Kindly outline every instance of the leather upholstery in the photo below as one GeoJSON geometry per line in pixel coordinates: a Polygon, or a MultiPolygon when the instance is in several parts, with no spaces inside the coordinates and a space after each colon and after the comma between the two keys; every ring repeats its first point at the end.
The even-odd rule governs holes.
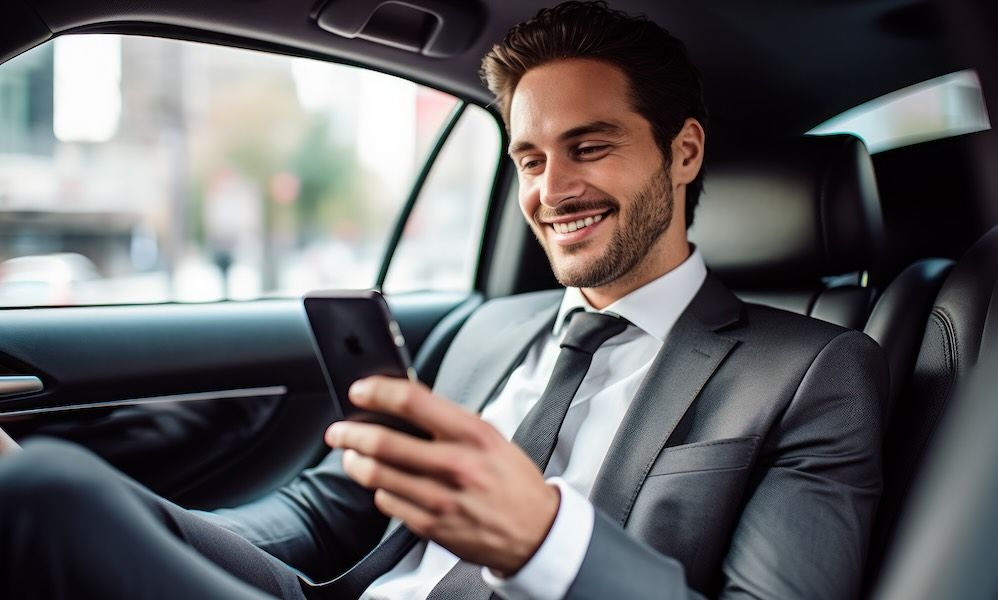
{"type": "Polygon", "coordinates": [[[808,314],[813,317],[852,329],[862,330],[870,313],[875,295],[873,288],[852,285],[826,289],[819,294],[808,314]]]}
{"type": "Polygon", "coordinates": [[[996,358],[996,352],[998,352],[998,283],[996,283],[992,296],[985,324],[978,361],[982,362],[986,360],[996,358]]]}
{"type": "Polygon", "coordinates": [[[803,136],[776,149],[733,162],[711,165],[709,179],[689,236],[699,247],[709,268],[744,300],[807,315],[853,329],[863,329],[875,299],[875,290],[860,285],[828,286],[822,278],[869,269],[884,238],[882,216],[870,157],[862,141],[851,135],[803,136]]]}
{"type": "Polygon", "coordinates": [[[998,279],[998,227],[995,227],[981,238],[962,256],[943,286],[933,308],[933,319],[952,331],[948,336],[952,340],[954,356],[954,373],[959,377],[965,376],[967,369],[977,362],[985,324],[995,284],[998,279]]]}
{"type": "Polygon", "coordinates": [[[927,320],[944,279],[949,273],[953,264],[952,260],[935,258],[915,262],[899,274],[884,291],[874,308],[864,329],[867,334],[880,344],[887,354],[890,366],[891,380],[887,418],[887,423],[891,421],[897,397],[911,375],[919,349],[919,343],[925,331],[927,320]]]}
{"type": "Polygon", "coordinates": [[[803,136],[775,150],[761,150],[755,155],[734,162],[712,165],[690,235],[698,245],[709,267],[728,285],[736,289],[751,289],[799,286],[806,282],[817,282],[821,277],[868,269],[884,236],[880,202],[870,156],[862,140],[850,135],[803,136]]]}
{"type": "Polygon", "coordinates": [[[966,379],[970,369],[977,363],[990,307],[993,303],[998,279],[998,226],[974,244],[952,269],[933,304],[910,380],[898,398],[894,421],[889,428],[884,450],[885,486],[872,541],[869,562],[869,573],[876,573],[882,561],[890,552],[896,526],[906,507],[906,496],[921,467],[923,457],[956,390],[966,379]]]}
{"type": "Polygon", "coordinates": [[[839,287],[825,288],[821,283],[808,288],[760,290],[737,290],[737,296],[744,301],[755,303],[810,316],[848,328],[862,330],[867,321],[875,295],[875,290],[857,285],[848,285],[839,287]]]}

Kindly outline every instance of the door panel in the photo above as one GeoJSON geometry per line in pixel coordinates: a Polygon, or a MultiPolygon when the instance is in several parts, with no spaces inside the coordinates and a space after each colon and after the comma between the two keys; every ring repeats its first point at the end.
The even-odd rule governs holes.
{"type": "MultiPolygon", "coordinates": [[[[153,489],[188,506],[209,507],[242,503],[282,484],[326,453],[321,433],[336,416],[313,351],[300,301],[294,299],[206,304],[0,310],[0,367],[5,375],[37,376],[44,385],[43,391],[0,398],[0,424],[19,440],[42,433],[80,442],[153,489]]],[[[420,357],[421,346],[442,318],[458,308],[481,300],[466,293],[424,293],[403,295],[389,300],[414,356],[420,357]]],[[[430,343],[450,343],[450,336],[435,334],[430,343]]],[[[448,321],[450,329],[458,327],[464,318],[448,321]]]]}
{"type": "Polygon", "coordinates": [[[8,398],[0,401],[3,412],[34,406],[57,406],[255,387],[286,386],[289,393],[321,390],[322,384],[297,302],[262,302],[195,305],[167,305],[16,310],[0,311],[0,364],[17,373],[38,376],[46,389],[23,398],[8,398]]]}

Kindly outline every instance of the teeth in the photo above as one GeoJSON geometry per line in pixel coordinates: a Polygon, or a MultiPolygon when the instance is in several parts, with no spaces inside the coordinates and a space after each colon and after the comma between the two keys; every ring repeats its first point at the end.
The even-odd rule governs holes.
{"type": "Polygon", "coordinates": [[[601,221],[604,215],[597,215],[594,217],[588,217],[571,222],[563,223],[553,223],[552,226],[557,233],[568,233],[576,231],[579,229],[592,225],[601,221]]]}

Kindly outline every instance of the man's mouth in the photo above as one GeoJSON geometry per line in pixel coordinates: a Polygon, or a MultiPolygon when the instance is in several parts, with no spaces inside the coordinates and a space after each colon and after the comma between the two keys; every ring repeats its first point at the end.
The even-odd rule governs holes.
{"type": "Polygon", "coordinates": [[[568,247],[582,242],[599,231],[601,223],[605,222],[615,209],[605,209],[598,210],[581,211],[573,215],[564,215],[557,217],[557,220],[549,220],[544,224],[550,228],[551,234],[549,240],[556,245],[568,247]]]}
{"type": "Polygon", "coordinates": [[[552,223],[550,224],[555,232],[564,234],[576,231],[600,222],[603,218],[604,214],[598,214],[596,215],[578,219],[573,221],[552,223]]]}

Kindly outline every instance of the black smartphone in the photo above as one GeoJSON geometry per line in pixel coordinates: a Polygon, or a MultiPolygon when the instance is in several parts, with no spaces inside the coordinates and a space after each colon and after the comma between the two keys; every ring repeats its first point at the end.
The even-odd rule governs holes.
{"type": "Polygon", "coordinates": [[[345,419],[380,424],[419,437],[429,439],[429,434],[420,428],[396,416],[360,409],[351,403],[348,396],[349,387],[357,380],[374,375],[405,378],[415,382],[416,377],[402,334],[384,298],[378,291],[321,291],[307,293],[303,299],[304,308],[309,322],[315,349],[328,386],[345,419]]]}

